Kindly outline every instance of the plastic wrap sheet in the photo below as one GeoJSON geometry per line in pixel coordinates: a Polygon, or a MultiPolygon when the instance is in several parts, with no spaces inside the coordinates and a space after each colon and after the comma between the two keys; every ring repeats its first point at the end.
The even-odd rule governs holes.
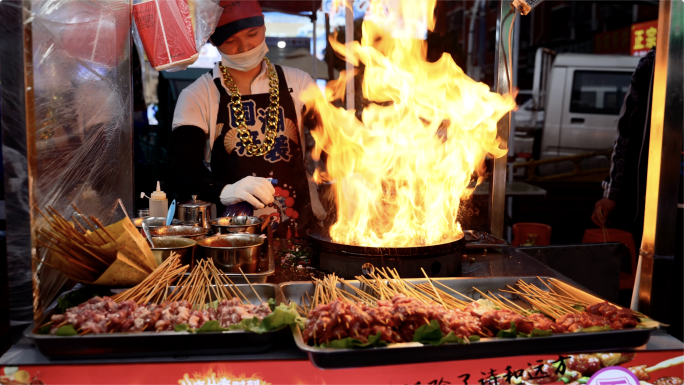
{"type": "Polygon", "coordinates": [[[148,0],[146,1],[135,1],[132,11],[133,19],[133,32],[134,40],[140,52],[145,52],[145,60],[149,62],[155,70],[160,71],[165,70],[169,72],[183,70],[196,61],[200,51],[214,31],[223,10],[218,4],[219,0],[148,0]]]}
{"type": "MultiPolygon", "coordinates": [[[[32,87],[34,111],[28,111],[29,118],[27,147],[30,200],[41,209],[51,206],[68,218],[75,212],[70,204],[75,203],[85,215],[95,215],[106,225],[122,218],[124,214],[118,207],[116,199],[121,198],[128,207],[132,209],[132,142],[130,52],[130,4],[128,0],[98,0],[82,1],[60,0],[43,0],[21,3],[29,14],[33,68],[27,68],[27,87],[32,87]]],[[[34,315],[37,321],[42,317],[42,313],[66,281],[64,275],[41,262],[46,256],[45,249],[36,247],[34,251],[33,272],[34,315]]],[[[20,272],[12,270],[12,275],[19,274],[22,281],[29,278],[24,267],[29,265],[32,255],[11,255],[13,266],[23,266],[20,272]]],[[[31,212],[31,230],[35,238],[35,230],[48,225],[32,205],[31,212]]],[[[34,237],[32,245],[39,246],[34,237]]]]}

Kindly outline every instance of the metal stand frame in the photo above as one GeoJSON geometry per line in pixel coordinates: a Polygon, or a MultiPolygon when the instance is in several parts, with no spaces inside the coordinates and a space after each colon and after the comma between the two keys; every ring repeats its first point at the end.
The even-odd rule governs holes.
{"type": "MultiPolygon", "coordinates": [[[[495,61],[497,68],[494,89],[499,93],[503,95],[509,94],[511,78],[507,72],[507,65],[505,61],[511,58],[508,45],[511,24],[513,20],[512,16],[505,18],[512,8],[510,0],[504,0],[500,2],[499,14],[497,20],[496,46],[495,53],[495,61]]],[[[503,156],[493,161],[492,183],[490,185],[489,216],[490,220],[490,232],[494,237],[504,238],[505,197],[507,162],[507,157],[503,156]]],[[[501,140],[500,148],[507,149],[510,133],[511,115],[509,111],[497,124],[498,135],[501,140]]]]}
{"type": "Polygon", "coordinates": [[[632,300],[632,307],[664,322],[668,322],[670,303],[670,284],[674,274],[681,274],[681,272],[672,272],[671,267],[674,259],[677,206],[678,201],[682,147],[683,107],[684,29],[684,3],[680,1],[660,1],[657,43],[651,112],[650,138],[644,228],[638,267],[639,274],[635,286],[635,294],[632,300]]]}

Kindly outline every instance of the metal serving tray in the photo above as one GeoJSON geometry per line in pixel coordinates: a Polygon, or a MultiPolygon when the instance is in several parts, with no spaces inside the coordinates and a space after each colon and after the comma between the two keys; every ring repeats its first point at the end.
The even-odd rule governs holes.
{"type": "MultiPolygon", "coordinates": [[[[276,339],[276,331],[260,334],[236,330],[218,333],[207,333],[193,334],[186,332],[165,331],[161,332],[143,332],[96,334],[88,334],[81,336],[58,336],[37,334],[37,327],[25,330],[25,336],[33,339],[36,346],[45,356],[52,358],[61,358],[110,357],[179,356],[221,354],[244,354],[259,353],[269,350],[276,339]]],[[[273,298],[279,303],[284,302],[281,290],[276,284],[252,284],[254,288],[262,299],[273,298]]],[[[249,285],[235,285],[248,298],[251,303],[257,304],[259,301],[249,285]]]]}
{"type": "MultiPolygon", "coordinates": [[[[313,364],[321,368],[340,368],[373,366],[483,358],[537,354],[550,354],[584,352],[592,352],[604,350],[616,350],[641,346],[648,342],[652,329],[642,329],[620,330],[605,332],[556,334],[549,337],[507,339],[499,338],[483,338],[478,342],[473,342],[467,345],[449,344],[436,347],[417,343],[394,344],[387,347],[360,349],[347,349],[317,348],[307,345],[297,327],[292,327],[295,341],[298,347],[307,353],[313,364]]],[[[435,280],[474,299],[478,299],[482,296],[472,289],[473,286],[484,292],[500,293],[525,308],[531,308],[528,304],[513,294],[497,291],[508,285],[514,286],[518,278],[547,290],[537,277],[494,277],[492,278],[436,278],[435,280]]],[[[301,304],[301,295],[313,295],[315,286],[309,282],[293,282],[280,285],[286,300],[301,304]]],[[[550,279],[578,298],[592,303],[605,301],[572,285],[555,278],[541,277],[546,280],[550,279]]],[[[427,279],[406,279],[413,284],[426,283],[427,279]]],[[[359,287],[359,281],[345,281],[354,286],[359,287]]],[[[352,292],[346,285],[339,284],[340,287],[352,292]]]]}

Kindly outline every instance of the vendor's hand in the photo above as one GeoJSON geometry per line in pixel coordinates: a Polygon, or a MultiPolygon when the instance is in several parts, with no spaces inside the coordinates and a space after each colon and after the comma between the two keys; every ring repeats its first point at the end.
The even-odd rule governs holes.
{"type": "Polygon", "coordinates": [[[606,223],[610,214],[614,210],[616,203],[612,199],[604,198],[596,202],[594,210],[592,214],[591,218],[594,223],[600,227],[604,227],[606,223]],[[602,216],[600,213],[601,210],[602,216]]]}
{"type": "Polygon", "coordinates": [[[274,198],[275,190],[270,181],[265,178],[248,176],[233,184],[226,185],[223,189],[220,195],[220,200],[223,205],[227,206],[244,201],[249,203],[256,209],[260,209],[273,202],[274,198]]]}

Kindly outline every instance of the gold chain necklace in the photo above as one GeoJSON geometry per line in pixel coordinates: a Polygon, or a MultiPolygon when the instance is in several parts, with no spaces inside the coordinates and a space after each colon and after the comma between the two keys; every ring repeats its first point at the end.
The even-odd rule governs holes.
{"type": "Polygon", "coordinates": [[[268,117],[264,143],[260,146],[255,145],[252,140],[252,137],[245,121],[245,116],[241,100],[241,95],[236,85],[226,67],[219,65],[225,83],[231,94],[231,98],[232,110],[236,119],[237,127],[237,135],[245,147],[248,155],[254,155],[259,156],[267,154],[273,147],[275,140],[278,123],[279,87],[276,71],[270,62],[268,58],[263,58],[266,62],[269,81],[269,96],[270,104],[267,110],[268,117]]]}

